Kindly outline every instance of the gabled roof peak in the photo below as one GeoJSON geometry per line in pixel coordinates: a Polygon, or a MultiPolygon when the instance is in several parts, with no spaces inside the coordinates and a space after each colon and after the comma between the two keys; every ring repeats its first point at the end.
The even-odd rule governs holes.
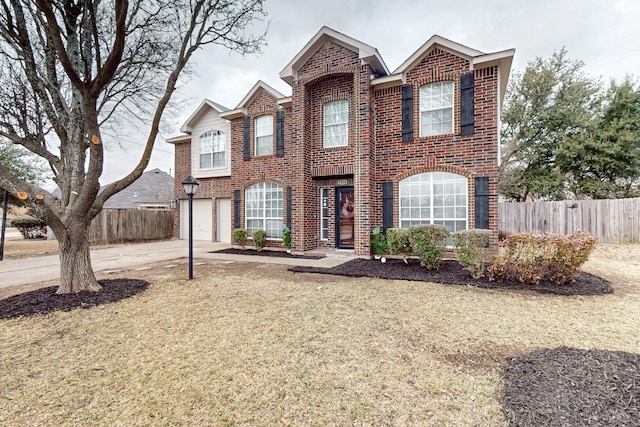
{"type": "Polygon", "coordinates": [[[331,40],[341,45],[358,53],[358,55],[362,62],[370,64],[378,75],[388,75],[389,71],[377,49],[324,25],[309,42],[308,41],[299,53],[288,63],[280,73],[280,77],[291,86],[296,78],[299,69],[326,41],[331,40]]]}
{"type": "Polygon", "coordinates": [[[203,115],[208,109],[212,109],[216,111],[220,114],[230,110],[222,105],[205,98],[185,122],[180,129],[180,131],[186,133],[190,133],[193,126],[203,115]]]}
{"type": "Polygon", "coordinates": [[[455,55],[470,59],[474,57],[484,55],[484,53],[478,50],[466,46],[448,39],[436,34],[431,37],[392,73],[394,74],[403,73],[410,69],[425,56],[425,54],[436,46],[455,55]]]}
{"type": "Polygon", "coordinates": [[[285,98],[285,95],[284,95],[263,81],[262,80],[258,80],[236,107],[236,109],[246,108],[257,94],[258,90],[261,88],[271,94],[274,98],[278,99],[285,98]]]}

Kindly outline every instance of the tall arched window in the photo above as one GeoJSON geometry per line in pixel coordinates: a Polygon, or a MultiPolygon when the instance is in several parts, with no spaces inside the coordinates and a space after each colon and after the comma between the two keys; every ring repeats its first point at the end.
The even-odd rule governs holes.
{"type": "Polygon", "coordinates": [[[448,226],[451,232],[467,229],[468,203],[467,178],[458,174],[443,172],[428,172],[411,176],[399,182],[399,226],[403,228],[419,224],[442,224],[448,226]]]}
{"type": "Polygon", "coordinates": [[[226,153],[227,147],[226,134],[219,130],[211,130],[201,135],[199,139],[199,165],[200,169],[218,168],[222,168],[226,167],[226,153]]]}
{"type": "Polygon", "coordinates": [[[248,187],[245,191],[245,214],[246,228],[248,236],[252,235],[253,231],[260,229],[265,230],[268,238],[282,238],[283,216],[283,189],[280,185],[273,183],[266,182],[254,184],[248,187]]]}

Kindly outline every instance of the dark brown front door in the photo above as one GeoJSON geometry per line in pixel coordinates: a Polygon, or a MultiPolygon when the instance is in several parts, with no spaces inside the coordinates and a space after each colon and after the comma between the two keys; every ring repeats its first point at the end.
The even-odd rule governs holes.
{"type": "Polygon", "coordinates": [[[336,215],[337,222],[336,227],[336,246],[340,249],[354,249],[354,191],[353,187],[336,188],[336,201],[335,205],[337,210],[336,215]]]}

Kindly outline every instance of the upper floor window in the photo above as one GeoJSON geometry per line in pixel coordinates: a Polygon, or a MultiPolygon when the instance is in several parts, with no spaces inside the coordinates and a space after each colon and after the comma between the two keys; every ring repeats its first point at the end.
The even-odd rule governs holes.
{"type": "Polygon", "coordinates": [[[262,229],[266,231],[268,238],[282,238],[283,216],[283,187],[274,183],[264,182],[249,186],[245,191],[245,207],[246,229],[250,238],[255,230],[262,229]]]}
{"type": "Polygon", "coordinates": [[[266,115],[255,118],[255,144],[254,155],[256,156],[273,155],[273,117],[270,115],[266,115]]]}
{"type": "Polygon", "coordinates": [[[419,224],[442,224],[448,226],[452,234],[453,233],[467,228],[468,199],[467,194],[467,178],[457,174],[442,172],[431,172],[413,175],[399,182],[399,187],[400,227],[404,228],[419,224]]]}
{"type": "Polygon", "coordinates": [[[327,148],[344,146],[348,146],[348,124],[349,108],[348,101],[338,101],[325,104],[324,109],[324,133],[323,147],[327,148]]]}
{"type": "Polygon", "coordinates": [[[454,99],[454,82],[439,82],[420,87],[420,137],[448,134],[453,133],[454,111],[453,113],[454,99]]]}
{"type": "Polygon", "coordinates": [[[226,135],[224,132],[217,130],[211,130],[201,135],[199,139],[199,165],[200,169],[215,168],[221,168],[226,167],[226,148],[227,150],[226,135]]]}

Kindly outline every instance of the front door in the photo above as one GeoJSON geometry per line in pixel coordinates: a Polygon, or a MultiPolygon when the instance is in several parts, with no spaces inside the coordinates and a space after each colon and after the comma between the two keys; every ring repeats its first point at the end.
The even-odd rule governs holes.
{"type": "Polygon", "coordinates": [[[354,191],[353,187],[336,188],[336,217],[337,221],[336,226],[336,246],[340,249],[354,249],[354,191]]]}

